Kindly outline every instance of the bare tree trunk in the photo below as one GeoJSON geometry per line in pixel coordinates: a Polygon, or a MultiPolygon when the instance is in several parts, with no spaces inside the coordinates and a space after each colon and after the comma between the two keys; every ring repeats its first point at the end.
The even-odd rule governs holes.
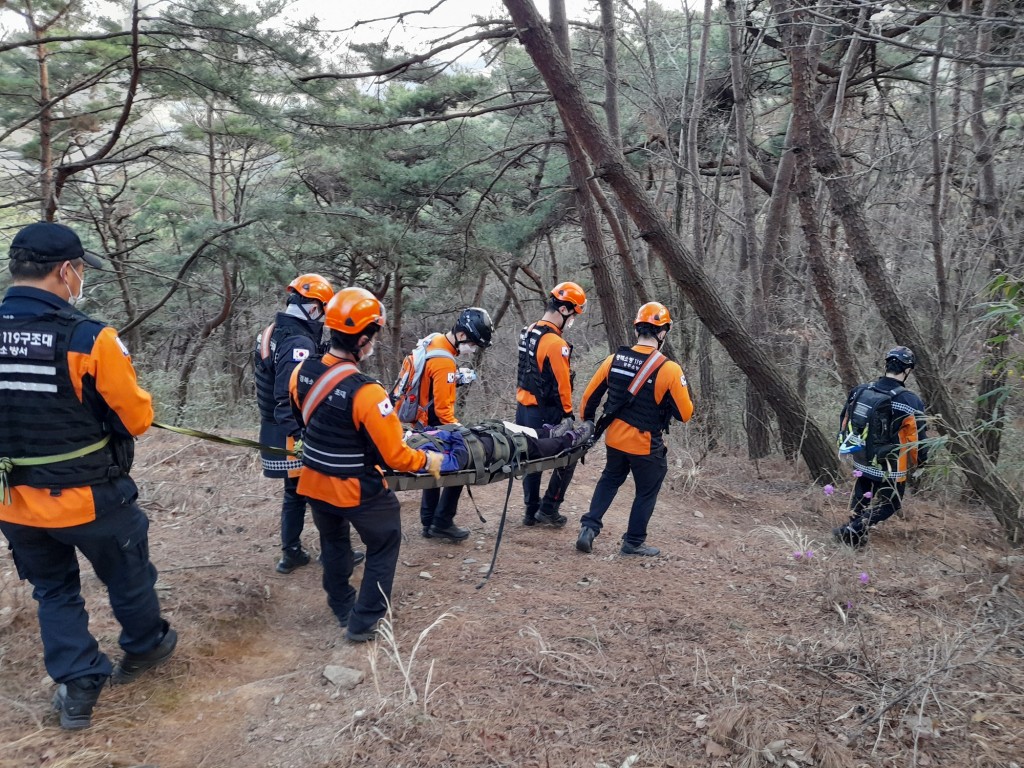
{"type": "Polygon", "coordinates": [[[943,17],[939,22],[939,31],[936,46],[937,55],[933,56],[929,87],[929,126],[932,169],[931,242],[939,309],[933,318],[931,340],[936,349],[941,349],[943,345],[945,323],[949,313],[949,298],[945,262],[942,217],[944,207],[945,169],[942,158],[940,129],[938,112],[939,80],[946,27],[946,22],[943,17]]]}
{"type": "MultiPolygon", "coordinates": [[[[582,231],[582,238],[590,260],[590,267],[603,317],[610,350],[628,343],[625,322],[614,277],[611,271],[595,203],[590,192],[588,181],[591,174],[586,156],[575,135],[572,121],[560,110],[562,121],[568,137],[567,150],[571,180],[575,190],[582,231]]],[[[565,12],[564,0],[550,0],[551,30],[563,55],[570,61],[570,44],[565,12]]]]}
{"type": "Polygon", "coordinates": [[[558,49],[548,28],[529,0],[504,0],[518,29],[521,41],[560,107],[573,118],[574,131],[595,164],[596,174],[607,181],[619,197],[641,234],[661,256],[669,272],[686,295],[698,316],[709,327],[744,373],[756,381],[784,427],[805,434],[800,450],[814,478],[836,476],[839,469],[834,447],[817,425],[810,421],[792,386],[754,338],[750,335],[699,264],[672,231],[670,224],[648,198],[641,181],[620,152],[615,150],[608,135],[587,100],[578,79],[558,49]]]}
{"type": "MultiPolygon", "coordinates": [[[[767,324],[763,269],[759,256],[747,144],[747,87],[743,72],[741,41],[742,23],[734,0],[725,0],[725,6],[729,20],[728,29],[731,79],[734,99],[733,104],[736,139],[736,164],[739,171],[742,218],[742,249],[747,263],[751,289],[750,328],[752,335],[761,340],[765,340],[767,324]]],[[[755,460],[766,457],[770,451],[770,428],[768,411],[754,383],[748,379],[746,389],[746,426],[748,457],[755,460]]]]}
{"type": "Polygon", "coordinates": [[[961,407],[948,390],[936,358],[913,322],[909,310],[887,276],[884,260],[870,234],[871,228],[865,216],[860,197],[854,189],[843,166],[831,135],[818,117],[808,96],[813,73],[807,54],[808,31],[805,14],[790,0],[771,0],[785,36],[785,52],[791,66],[795,112],[801,113],[811,131],[809,146],[801,149],[812,153],[816,170],[824,178],[830,194],[832,209],[842,222],[850,253],[883,319],[894,335],[914,350],[918,360],[915,373],[931,410],[942,417],[936,420],[940,432],[949,438],[948,447],[954,459],[964,470],[966,480],[978,495],[991,509],[1010,541],[1018,543],[1024,540],[1024,521],[1021,517],[1022,500],[987,457],[982,446],[965,427],[960,415],[961,407]]]}
{"type": "MultiPolygon", "coordinates": [[[[975,73],[970,122],[975,151],[975,160],[978,166],[977,195],[973,212],[973,231],[981,236],[977,248],[982,254],[989,253],[988,270],[990,278],[1003,273],[1007,266],[1004,231],[1000,219],[1002,213],[994,165],[995,138],[1005,126],[996,124],[990,128],[986,123],[988,74],[986,68],[978,67],[975,73]]],[[[987,324],[985,331],[986,340],[985,353],[980,363],[982,374],[977,393],[975,418],[980,428],[980,440],[990,460],[995,464],[998,460],[1002,432],[1005,421],[1006,341],[1010,328],[1000,319],[987,324]]],[[[996,0],[985,0],[977,34],[976,55],[983,58],[992,50],[992,27],[986,20],[994,17],[996,0]]],[[[971,0],[963,0],[962,12],[966,15],[972,13],[971,0]]]]}

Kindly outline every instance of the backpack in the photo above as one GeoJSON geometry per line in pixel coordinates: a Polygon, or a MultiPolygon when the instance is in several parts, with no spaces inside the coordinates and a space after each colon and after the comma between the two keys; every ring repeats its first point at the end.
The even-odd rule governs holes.
{"type": "Polygon", "coordinates": [[[846,424],[839,436],[839,454],[844,457],[851,456],[858,462],[866,465],[877,464],[892,458],[899,447],[898,428],[906,414],[895,419],[892,406],[894,397],[906,390],[901,386],[889,391],[879,388],[874,384],[869,384],[854,391],[851,395],[846,407],[846,424]]]}
{"type": "Polygon", "coordinates": [[[400,421],[404,423],[416,423],[421,413],[425,414],[432,401],[420,402],[419,397],[422,377],[427,360],[442,357],[455,361],[455,355],[443,349],[428,350],[429,343],[442,334],[432,333],[418,341],[410,354],[405,357],[397,380],[392,389],[391,398],[400,421]]]}
{"type": "Polygon", "coordinates": [[[442,452],[451,451],[451,444],[445,436],[447,432],[459,432],[463,437],[468,453],[468,461],[466,469],[474,472],[474,481],[478,483],[489,480],[509,467],[514,470],[522,465],[528,459],[528,442],[526,436],[517,427],[498,420],[485,420],[471,427],[460,425],[444,425],[423,430],[415,430],[406,435],[405,442],[410,448],[421,449],[428,444],[442,452]],[[483,434],[489,435],[493,444],[493,454],[488,458],[479,437],[483,434]]]}

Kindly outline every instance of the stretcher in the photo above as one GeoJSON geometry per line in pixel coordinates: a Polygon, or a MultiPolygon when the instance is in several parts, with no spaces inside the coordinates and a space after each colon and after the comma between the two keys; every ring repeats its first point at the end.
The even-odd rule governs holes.
{"type": "Polygon", "coordinates": [[[583,457],[589,446],[581,445],[553,456],[531,460],[516,461],[505,464],[496,470],[482,475],[475,469],[467,469],[443,474],[437,480],[428,474],[412,473],[401,473],[385,469],[385,475],[389,488],[394,491],[419,490],[470,485],[486,485],[503,480],[519,478],[525,475],[552,470],[567,466],[583,457]]]}

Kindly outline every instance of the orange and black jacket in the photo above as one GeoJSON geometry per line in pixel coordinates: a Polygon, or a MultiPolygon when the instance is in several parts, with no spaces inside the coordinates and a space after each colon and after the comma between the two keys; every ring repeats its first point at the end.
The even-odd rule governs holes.
{"type": "Polygon", "coordinates": [[[643,365],[656,350],[647,345],[636,345],[632,347],[622,347],[602,363],[584,391],[579,410],[581,419],[594,421],[601,399],[608,393],[607,410],[614,409],[615,416],[604,433],[606,446],[634,455],[649,455],[661,449],[664,445],[662,436],[672,417],[684,422],[692,418],[693,408],[685,376],[680,366],[667,359],[646,380],[632,399],[627,399],[627,390],[638,372],[643,370],[643,365]]]}
{"type": "Polygon", "coordinates": [[[445,334],[438,334],[427,346],[427,353],[438,349],[453,355],[453,359],[443,355],[429,358],[425,361],[423,373],[420,383],[419,402],[429,404],[426,413],[420,412],[419,422],[424,426],[434,426],[457,423],[455,413],[457,364],[454,359],[458,351],[449,341],[445,334]]]}
{"type": "Polygon", "coordinates": [[[355,365],[328,353],[322,357],[306,360],[293,371],[290,390],[295,417],[303,429],[303,465],[297,490],[299,494],[343,508],[357,507],[365,500],[375,497],[388,487],[379,465],[384,465],[401,472],[417,472],[426,466],[426,453],[409,448],[403,441],[403,430],[387,392],[377,381],[359,372],[355,365]]]}
{"type": "Polygon", "coordinates": [[[16,460],[7,477],[11,488],[10,504],[0,504],[0,520],[33,527],[54,528],[81,525],[95,520],[98,508],[134,497],[137,491],[128,474],[133,452],[133,437],[142,434],[154,420],[151,396],[139,387],[129,354],[113,328],[88,317],[51,292],[27,286],[10,287],[0,307],[0,389],[4,401],[0,413],[0,456],[16,460]],[[97,445],[106,439],[106,445],[77,458],[32,466],[17,466],[17,459],[52,457],[97,445]]]}
{"type": "Polygon", "coordinates": [[[554,415],[571,416],[573,412],[572,403],[571,363],[572,345],[563,339],[561,330],[552,323],[542,320],[523,328],[520,334],[519,345],[517,403],[526,406],[538,406],[554,415]]]}

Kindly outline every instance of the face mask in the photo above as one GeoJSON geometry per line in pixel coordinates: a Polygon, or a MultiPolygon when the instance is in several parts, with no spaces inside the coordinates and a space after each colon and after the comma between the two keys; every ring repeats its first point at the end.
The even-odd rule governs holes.
{"type": "Polygon", "coordinates": [[[62,278],[65,286],[69,291],[68,303],[75,307],[83,298],[84,294],[84,269],[81,275],[69,262],[68,266],[79,280],[80,284],[77,295],[72,295],[71,290],[66,278],[62,278]]]}
{"type": "Polygon", "coordinates": [[[571,316],[566,319],[564,326],[564,330],[570,330],[573,326],[575,321],[575,317],[571,316]]]}
{"type": "Polygon", "coordinates": [[[311,302],[309,303],[303,303],[301,306],[304,313],[309,320],[314,322],[319,320],[323,317],[324,313],[322,305],[317,302],[311,302]]]}
{"type": "Polygon", "coordinates": [[[366,360],[370,358],[374,355],[375,349],[375,342],[371,341],[366,344],[362,349],[359,358],[360,361],[366,360]]]}
{"type": "Polygon", "coordinates": [[[467,354],[471,355],[476,353],[479,348],[477,344],[470,342],[460,342],[460,348],[461,354],[467,354]]]}

